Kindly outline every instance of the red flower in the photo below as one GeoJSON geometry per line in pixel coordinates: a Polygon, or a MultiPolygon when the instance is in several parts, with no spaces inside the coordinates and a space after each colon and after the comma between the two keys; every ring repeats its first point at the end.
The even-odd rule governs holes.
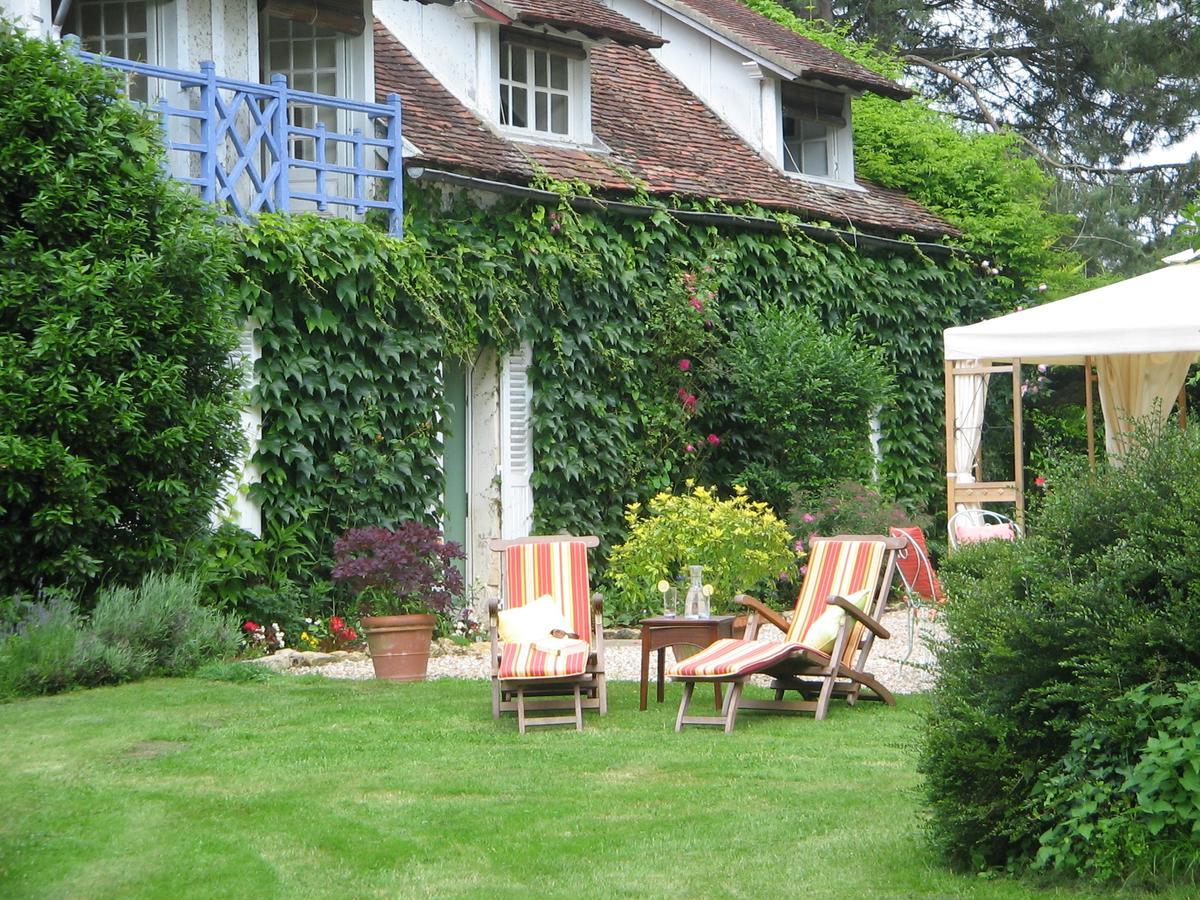
{"type": "Polygon", "coordinates": [[[358,637],[357,633],[353,629],[349,629],[349,628],[342,632],[340,636],[344,639],[348,641],[352,641],[357,639],[358,637]]]}
{"type": "Polygon", "coordinates": [[[685,372],[689,370],[691,366],[690,360],[686,358],[683,358],[678,361],[678,367],[680,370],[685,372]]]}
{"type": "Polygon", "coordinates": [[[688,299],[690,303],[695,310],[700,311],[703,309],[703,303],[697,296],[692,296],[688,299]]]}
{"type": "Polygon", "coordinates": [[[1034,481],[1035,486],[1039,487],[1044,487],[1046,484],[1046,478],[1043,476],[1037,476],[1034,481]]]}
{"type": "Polygon", "coordinates": [[[248,632],[248,633],[260,630],[261,626],[260,626],[252,621],[247,620],[242,627],[244,631],[248,632]]]}
{"type": "Polygon", "coordinates": [[[706,439],[710,445],[718,445],[720,442],[720,438],[716,434],[710,433],[706,439]]]}
{"type": "Polygon", "coordinates": [[[332,616],[329,621],[329,627],[335,634],[345,629],[345,622],[340,616],[332,616]]]}

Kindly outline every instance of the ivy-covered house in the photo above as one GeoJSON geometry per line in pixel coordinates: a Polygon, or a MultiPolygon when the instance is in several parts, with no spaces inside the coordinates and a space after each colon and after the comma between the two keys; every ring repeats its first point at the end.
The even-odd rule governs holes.
{"type": "MultiPolygon", "coordinates": [[[[901,100],[909,90],[755,13],[737,0],[518,0],[442,3],[384,0],[376,3],[375,82],[378,93],[396,92],[404,102],[410,186],[439,185],[445,207],[464,197],[481,209],[514,197],[556,206],[560,198],[546,185],[568,182],[581,197],[575,208],[635,219],[651,214],[646,202],[663,201],[677,207],[675,221],[735,235],[781,231],[770,215],[734,214],[748,206],[787,215],[820,255],[878,251],[876,258],[940,253],[953,227],[903,194],[855,179],[851,99],[865,91],[901,100]]],[[[538,421],[537,383],[559,386],[538,363],[536,336],[497,354],[487,346],[469,364],[449,366],[445,378],[451,407],[445,455],[447,532],[468,544],[476,580],[490,580],[488,539],[526,534],[536,528],[596,528],[596,517],[613,520],[613,507],[570,518],[574,503],[549,482],[564,475],[536,471],[572,429],[553,434],[538,421]]],[[[814,289],[799,269],[788,292],[803,294],[814,289]]],[[[586,431],[575,437],[587,456],[586,431]]]]}

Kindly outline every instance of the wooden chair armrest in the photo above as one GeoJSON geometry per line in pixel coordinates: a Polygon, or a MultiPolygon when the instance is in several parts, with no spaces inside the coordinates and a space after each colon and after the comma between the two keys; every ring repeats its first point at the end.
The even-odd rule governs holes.
{"type": "Polygon", "coordinates": [[[594,614],[601,615],[603,612],[603,607],[604,599],[602,594],[598,592],[592,594],[591,601],[592,607],[594,614]]]}
{"type": "Polygon", "coordinates": [[[875,619],[842,597],[838,596],[832,596],[827,600],[828,604],[839,608],[856,620],[864,625],[884,641],[890,638],[890,632],[875,619]]]}
{"type": "Polygon", "coordinates": [[[488,616],[490,620],[494,621],[498,620],[499,602],[498,598],[491,598],[487,604],[488,616]]]}
{"type": "Polygon", "coordinates": [[[739,594],[732,599],[734,603],[745,607],[759,614],[762,618],[785,634],[788,632],[788,623],[779,613],[771,609],[757,599],[744,594],[739,594]]]}

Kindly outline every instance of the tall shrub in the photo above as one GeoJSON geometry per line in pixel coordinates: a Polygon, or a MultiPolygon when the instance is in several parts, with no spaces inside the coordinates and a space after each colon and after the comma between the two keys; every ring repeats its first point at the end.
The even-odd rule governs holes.
{"type": "Polygon", "coordinates": [[[757,309],[740,318],[728,346],[721,351],[717,376],[710,385],[710,419],[718,442],[709,462],[709,478],[719,484],[744,484],[752,496],[770,503],[778,513],[785,513],[796,490],[847,480],[869,480],[874,462],[870,440],[870,419],[889,399],[893,383],[877,349],[860,342],[846,330],[826,330],[812,312],[784,306],[757,309]]]}
{"type": "MultiPolygon", "coordinates": [[[[923,753],[933,836],[952,861],[964,867],[1030,867],[1038,857],[1073,870],[1121,878],[1129,873],[1154,821],[1154,808],[1129,823],[1087,821],[1102,799],[1117,816],[1141,806],[1147,781],[1122,781],[1127,769],[1157,751],[1144,737],[1155,732],[1138,719],[1144,709],[1123,694],[1142,685],[1152,708],[1173,703],[1174,685],[1200,678],[1200,648],[1195,639],[1200,597],[1200,428],[1170,429],[1155,440],[1146,437],[1120,468],[1102,467],[1094,477],[1075,469],[1049,473],[1047,498],[1029,519],[1030,538],[1015,543],[997,542],[955,554],[942,563],[949,640],[939,658],[941,670],[923,753]],[[1062,830],[1064,811],[1076,819],[1077,832],[1062,830]]],[[[1191,827],[1200,828],[1200,806],[1169,820],[1175,830],[1160,837],[1189,840],[1191,827]]],[[[1191,870],[1200,866],[1193,843],[1191,870]]]]}
{"type": "Polygon", "coordinates": [[[238,421],[240,373],[229,358],[237,340],[236,298],[230,288],[231,242],[211,211],[165,174],[157,124],[123,99],[113,72],[79,60],[60,47],[0,24],[0,237],[0,530],[0,590],[26,589],[41,581],[84,585],[103,575],[127,581],[151,562],[170,557],[181,542],[203,526],[241,443],[238,421]]]}

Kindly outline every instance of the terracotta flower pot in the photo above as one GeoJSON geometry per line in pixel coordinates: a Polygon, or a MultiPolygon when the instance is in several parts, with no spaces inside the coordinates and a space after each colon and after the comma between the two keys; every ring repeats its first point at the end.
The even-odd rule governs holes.
{"type": "Polygon", "coordinates": [[[436,625],[436,617],[431,614],[414,614],[410,615],[365,617],[361,621],[365,633],[376,678],[401,681],[418,681],[426,678],[432,636],[436,625]]]}

